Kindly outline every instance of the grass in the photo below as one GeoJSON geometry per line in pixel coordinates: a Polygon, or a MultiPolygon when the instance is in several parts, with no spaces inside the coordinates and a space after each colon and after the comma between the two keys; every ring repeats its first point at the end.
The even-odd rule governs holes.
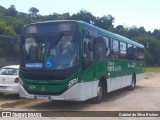
{"type": "Polygon", "coordinates": [[[145,70],[145,72],[153,72],[160,73],[160,67],[146,67],[145,70]]]}

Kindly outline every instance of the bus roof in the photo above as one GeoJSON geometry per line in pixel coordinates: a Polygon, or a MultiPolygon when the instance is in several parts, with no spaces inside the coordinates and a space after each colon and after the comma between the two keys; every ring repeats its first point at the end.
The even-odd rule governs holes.
{"type": "Polygon", "coordinates": [[[144,48],[144,45],[141,44],[127,38],[122,36],[115,33],[110,32],[106,30],[100,28],[88,23],[82,21],[74,20],[51,20],[53,21],[48,21],[40,22],[32,23],[25,26],[26,27],[32,25],[42,24],[47,23],[59,23],[68,22],[79,23],[87,26],[99,32],[104,35],[106,35],[115,39],[128,43],[139,47],[144,48]]]}

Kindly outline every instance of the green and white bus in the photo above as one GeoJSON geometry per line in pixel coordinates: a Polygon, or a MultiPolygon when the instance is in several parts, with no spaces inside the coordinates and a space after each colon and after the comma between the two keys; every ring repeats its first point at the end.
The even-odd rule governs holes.
{"type": "Polygon", "coordinates": [[[54,100],[79,101],[91,100],[97,103],[101,101],[105,93],[108,93],[121,88],[127,87],[132,90],[135,88],[135,84],[144,77],[144,46],[138,43],[126,38],[116,34],[107,31],[90,24],[80,21],[68,20],[70,21],[53,21],[41,22],[30,24],[25,26],[23,30],[23,35],[21,47],[22,51],[21,56],[20,70],[19,74],[20,78],[20,97],[25,98],[45,99],[54,100]]]}

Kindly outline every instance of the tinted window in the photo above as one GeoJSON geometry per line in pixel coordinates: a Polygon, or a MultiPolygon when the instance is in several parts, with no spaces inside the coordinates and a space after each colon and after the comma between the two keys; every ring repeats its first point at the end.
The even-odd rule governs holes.
{"type": "Polygon", "coordinates": [[[117,40],[113,39],[113,50],[115,51],[119,51],[119,44],[117,40]]]}
{"type": "Polygon", "coordinates": [[[18,69],[14,68],[4,68],[0,69],[0,75],[18,75],[18,69]]]}
{"type": "Polygon", "coordinates": [[[144,58],[144,49],[138,47],[137,50],[138,54],[138,58],[139,60],[143,60],[144,58]]]}
{"type": "Polygon", "coordinates": [[[112,46],[111,44],[112,48],[112,52],[111,57],[113,59],[118,59],[119,57],[119,41],[118,41],[114,39],[112,39],[112,46]]]}
{"type": "Polygon", "coordinates": [[[83,56],[86,61],[93,61],[94,59],[94,44],[95,46],[94,42],[94,38],[90,36],[89,32],[87,31],[84,32],[83,45],[83,56]]]}
{"type": "Polygon", "coordinates": [[[79,57],[79,36],[68,35],[64,35],[60,37],[53,36],[49,36],[45,35],[47,36],[37,36],[34,38],[27,38],[25,39],[24,50],[24,54],[26,62],[25,67],[35,68],[38,66],[34,66],[29,63],[39,63],[41,68],[43,67],[47,69],[64,69],[78,65],[79,57]]]}
{"type": "Polygon", "coordinates": [[[126,48],[126,43],[122,42],[120,42],[120,55],[122,59],[125,59],[126,57],[126,52],[127,46],[126,48]]]}
{"type": "Polygon", "coordinates": [[[105,45],[105,56],[108,58],[107,56],[111,55],[110,54],[110,42],[109,37],[104,37],[106,47],[105,45]]]}
{"type": "Polygon", "coordinates": [[[98,59],[105,58],[105,50],[106,46],[105,48],[106,44],[105,46],[105,41],[103,37],[104,36],[99,36],[96,42],[96,58],[98,59]]]}
{"type": "Polygon", "coordinates": [[[128,60],[136,60],[137,59],[136,56],[136,49],[137,51],[136,46],[134,46],[130,44],[128,44],[128,47],[126,56],[128,60]]]}

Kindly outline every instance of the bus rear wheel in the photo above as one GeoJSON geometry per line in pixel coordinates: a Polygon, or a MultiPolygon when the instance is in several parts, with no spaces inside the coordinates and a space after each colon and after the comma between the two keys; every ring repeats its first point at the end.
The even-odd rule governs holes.
{"type": "Polygon", "coordinates": [[[101,81],[100,80],[98,85],[97,92],[97,96],[96,97],[91,99],[91,101],[90,99],[91,103],[96,104],[101,102],[103,98],[104,94],[104,92],[103,85],[101,81]]]}

